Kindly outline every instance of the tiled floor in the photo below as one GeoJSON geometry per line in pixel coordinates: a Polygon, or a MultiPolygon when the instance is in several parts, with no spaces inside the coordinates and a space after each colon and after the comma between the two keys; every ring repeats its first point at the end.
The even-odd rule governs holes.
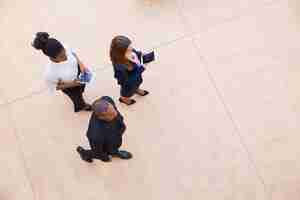
{"type": "Polygon", "coordinates": [[[2,73],[0,81],[0,130],[2,137],[0,148],[0,200],[99,200],[131,199],[156,200],[170,199],[175,200],[300,200],[300,147],[298,143],[300,127],[300,96],[299,92],[300,58],[300,2],[296,0],[150,0],[72,1],[2,0],[0,4],[1,47],[2,73]],[[109,62],[108,54],[110,40],[117,34],[125,34],[132,37],[137,47],[157,50],[158,60],[149,66],[145,75],[144,87],[152,91],[148,98],[137,98],[138,102],[133,108],[118,105],[129,127],[124,139],[124,147],[134,153],[134,159],[127,161],[114,160],[110,163],[95,162],[91,164],[82,162],[74,149],[80,144],[87,146],[85,134],[89,117],[87,113],[73,114],[70,102],[62,94],[51,95],[45,92],[42,77],[43,66],[48,60],[29,45],[36,31],[47,31],[74,48],[85,62],[97,70],[97,81],[86,90],[86,97],[90,101],[104,94],[118,99],[118,91],[109,62]]]}

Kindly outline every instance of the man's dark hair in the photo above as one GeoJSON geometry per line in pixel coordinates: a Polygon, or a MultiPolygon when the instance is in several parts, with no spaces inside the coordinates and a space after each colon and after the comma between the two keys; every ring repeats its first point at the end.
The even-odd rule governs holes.
{"type": "Polygon", "coordinates": [[[93,112],[97,113],[95,114],[99,114],[101,115],[103,113],[107,112],[109,106],[109,102],[106,101],[106,100],[99,98],[101,99],[97,99],[92,105],[92,108],[93,112]]]}

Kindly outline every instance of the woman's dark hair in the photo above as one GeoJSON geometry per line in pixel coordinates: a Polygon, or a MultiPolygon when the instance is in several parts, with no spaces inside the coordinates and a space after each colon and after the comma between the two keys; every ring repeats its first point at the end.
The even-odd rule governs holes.
{"type": "Polygon", "coordinates": [[[124,64],[129,65],[130,62],[129,61],[126,57],[125,59],[125,54],[128,48],[132,42],[131,41],[128,37],[124,36],[117,36],[112,40],[110,48],[110,58],[113,64],[124,64]]]}
{"type": "Polygon", "coordinates": [[[43,53],[47,56],[51,58],[56,58],[59,54],[64,48],[62,44],[57,40],[53,38],[50,38],[50,35],[46,32],[37,32],[34,40],[32,44],[33,47],[38,50],[42,50],[43,53]]]}

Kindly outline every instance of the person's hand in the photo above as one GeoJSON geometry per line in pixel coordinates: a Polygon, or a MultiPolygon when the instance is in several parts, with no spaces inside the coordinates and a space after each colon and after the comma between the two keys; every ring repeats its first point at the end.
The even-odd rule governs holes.
{"type": "Polygon", "coordinates": [[[73,80],[73,83],[78,84],[80,84],[80,80],[77,78],[73,80]]]}
{"type": "Polygon", "coordinates": [[[81,62],[79,62],[80,71],[83,73],[85,72],[89,72],[89,69],[81,62]]]}
{"type": "Polygon", "coordinates": [[[56,85],[56,90],[60,90],[61,85],[63,84],[62,79],[58,79],[57,86],[56,85]]]}

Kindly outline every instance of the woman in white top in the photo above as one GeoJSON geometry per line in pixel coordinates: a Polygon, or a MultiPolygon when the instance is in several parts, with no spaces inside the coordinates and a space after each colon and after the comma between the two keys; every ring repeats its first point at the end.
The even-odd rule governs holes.
{"type": "Polygon", "coordinates": [[[44,32],[38,32],[32,44],[35,49],[40,50],[47,56],[48,56],[50,61],[46,67],[45,73],[45,77],[48,87],[51,91],[60,90],[65,94],[70,97],[74,105],[74,111],[77,112],[84,110],[87,111],[91,111],[91,106],[88,104],[86,104],[83,98],[83,93],[86,85],[79,83],[78,78],[80,72],[85,72],[87,69],[74,52],[54,38],[50,38],[48,33],[44,32]]]}

